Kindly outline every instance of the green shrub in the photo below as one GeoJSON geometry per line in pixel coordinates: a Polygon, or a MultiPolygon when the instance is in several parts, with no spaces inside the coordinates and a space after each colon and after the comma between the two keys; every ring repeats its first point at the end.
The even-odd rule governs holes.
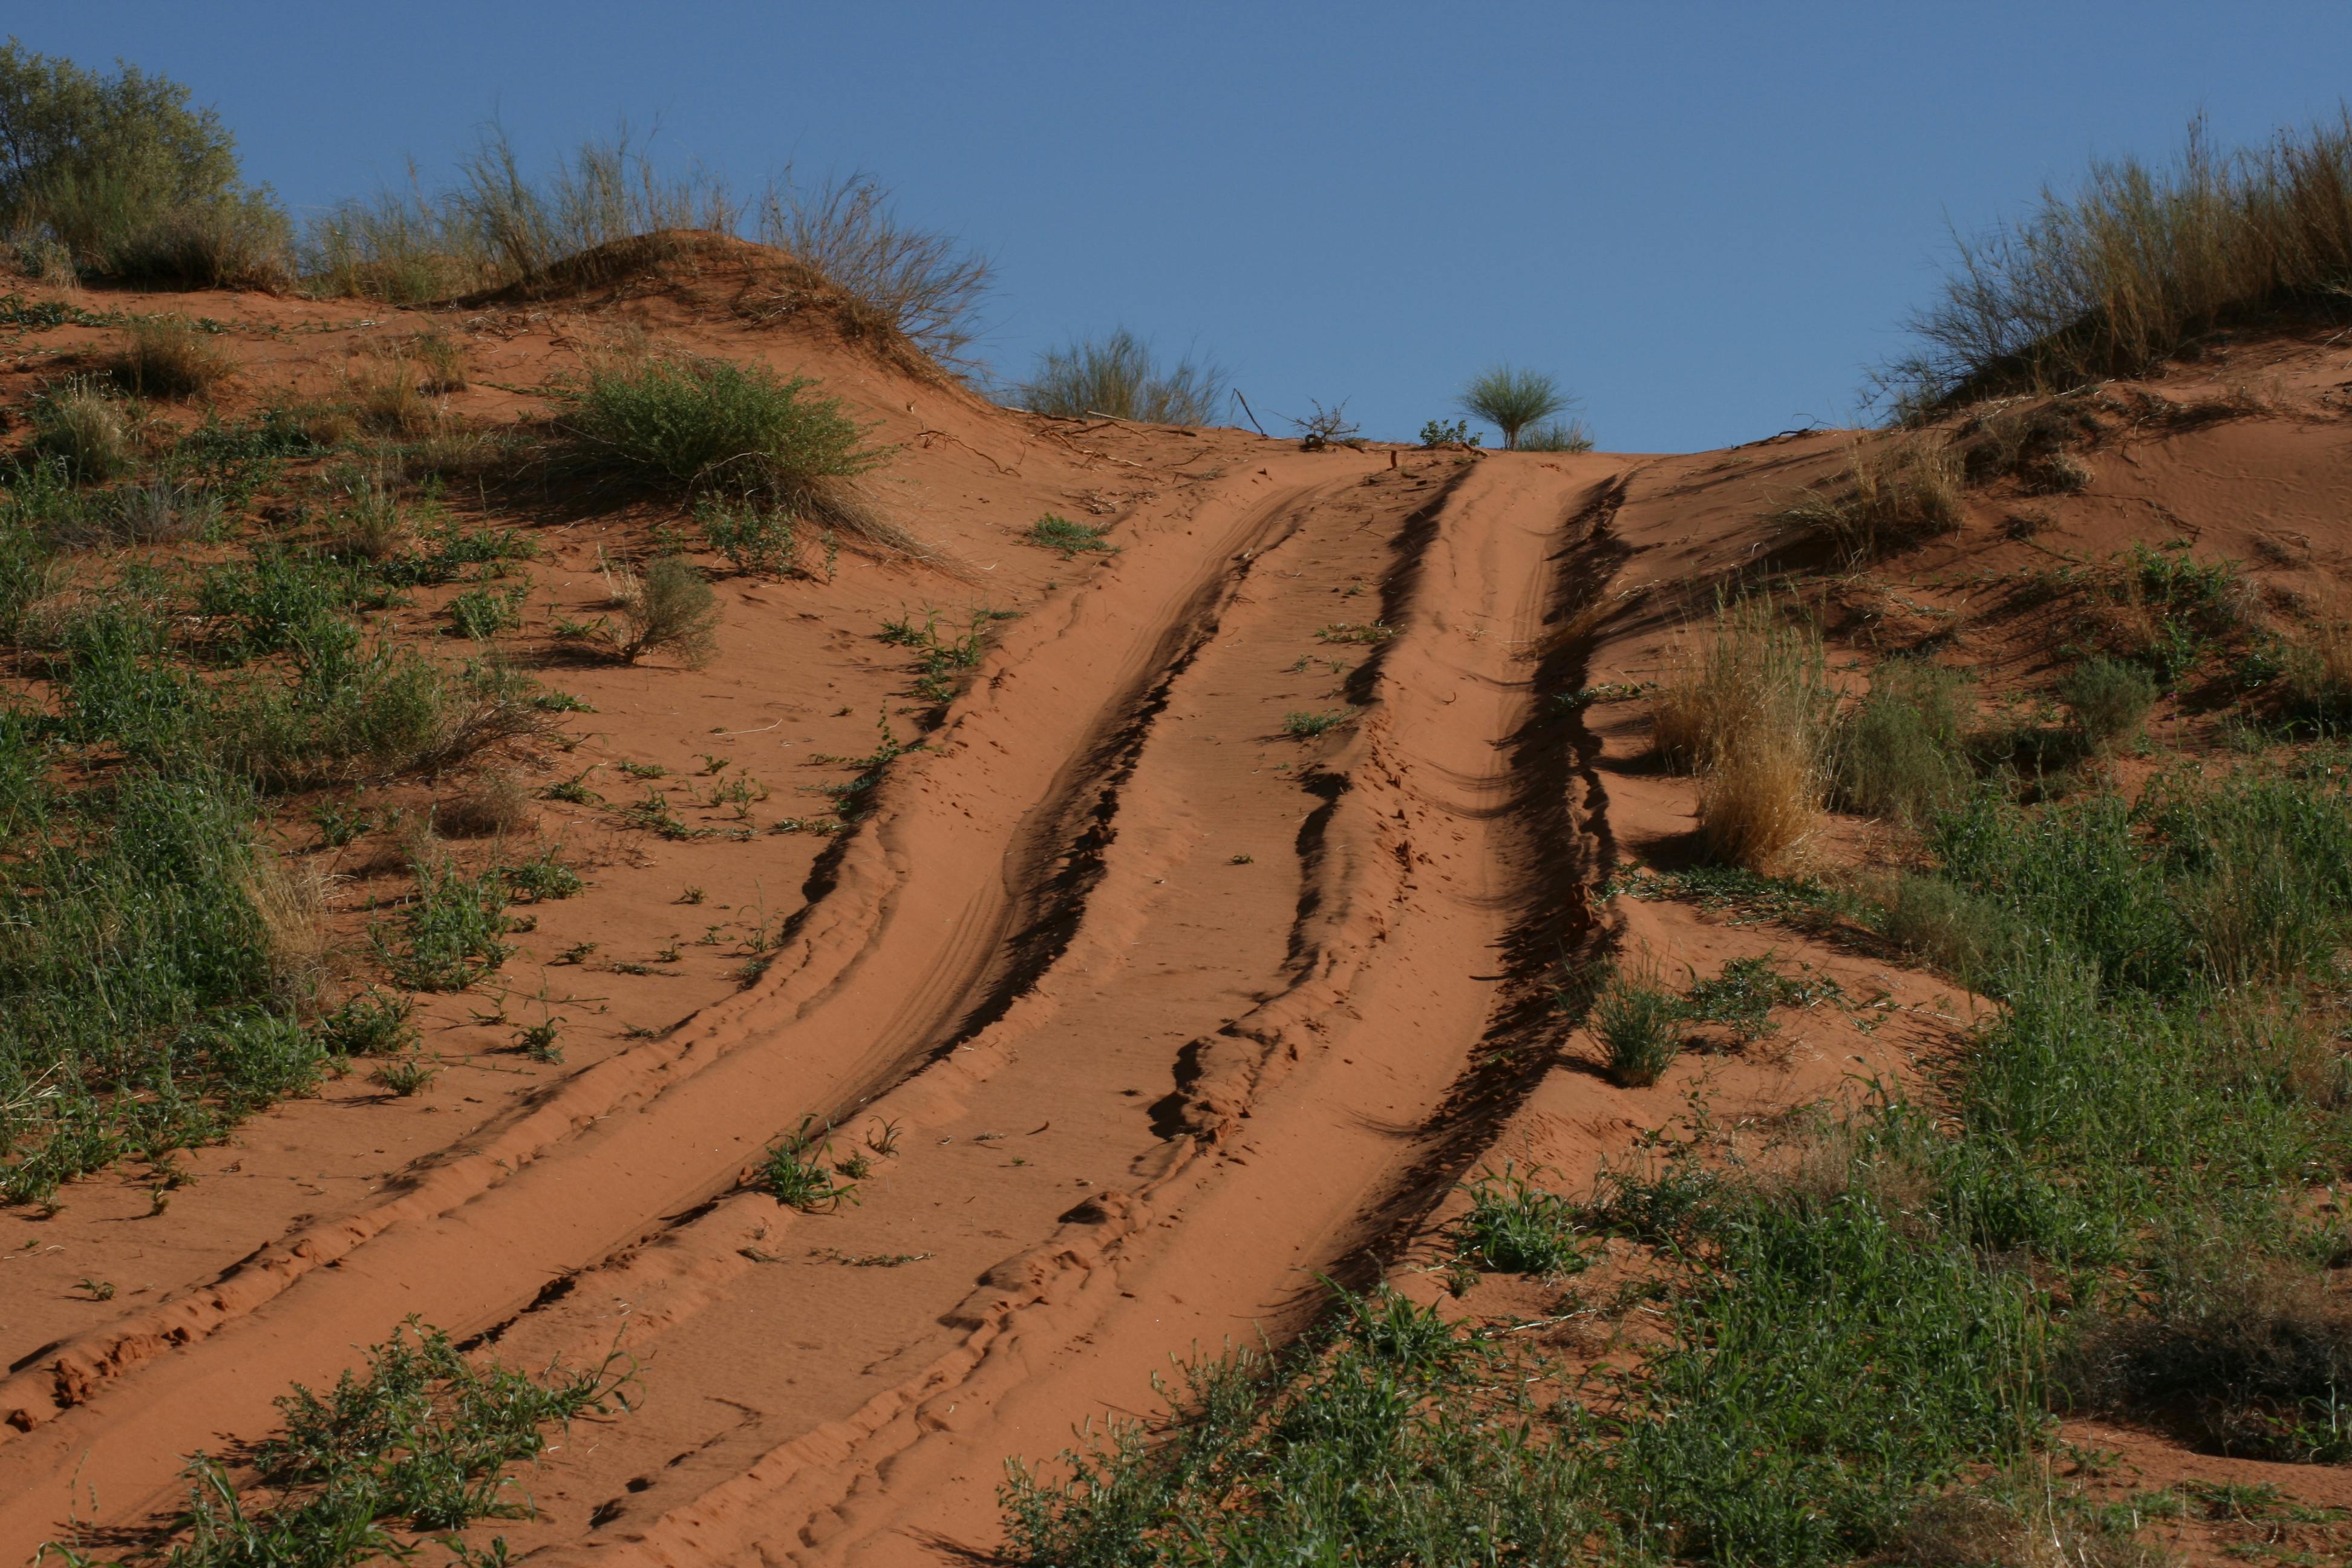
{"type": "Polygon", "coordinates": [[[111,77],[83,69],[65,58],[34,54],[12,39],[0,49],[0,229],[52,240],[86,268],[131,281],[202,287],[264,285],[278,274],[288,227],[268,190],[242,186],[233,138],[212,110],[194,108],[186,87],[124,63],[111,77]]]}
{"type": "Polygon", "coordinates": [[[529,585],[518,584],[511,589],[499,590],[485,585],[465,591],[452,599],[446,608],[455,632],[478,642],[489,640],[501,632],[514,630],[521,625],[521,603],[529,585]]]}
{"type": "Polygon", "coordinates": [[[1347,722],[1349,716],[1346,712],[1338,710],[1294,711],[1285,716],[1283,733],[1297,738],[1309,738],[1320,735],[1347,722]]]}
{"type": "Polygon", "coordinates": [[[1163,368],[1150,347],[1123,328],[1099,339],[1077,341],[1042,352],[1029,378],[1011,389],[1023,406],[1040,414],[1072,418],[1104,416],[1139,423],[1194,426],[1209,424],[1226,397],[1227,374],[1212,363],[1186,358],[1163,368]]]}
{"type": "Polygon", "coordinates": [[[2103,656],[2084,660],[2061,682],[2060,697],[2072,710],[2087,743],[2102,752],[2138,735],[2158,696],[2155,679],[2141,667],[2103,656]]]}
{"type": "Polygon", "coordinates": [[[586,885],[577,871],[562,860],[558,848],[551,846],[530,859],[501,867],[501,874],[516,901],[539,902],[569,899],[583,891],[586,885]]]}
{"type": "Polygon", "coordinates": [[[1516,370],[1506,364],[1490,367],[1474,376],[1460,395],[1458,405],[1465,413],[1496,426],[1503,435],[1505,449],[1516,449],[1522,431],[1573,406],[1574,401],[1560,389],[1556,378],[1544,373],[1516,370]]]}
{"type": "Polygon", "coordinates": [[[73,1176],[102,1167],[129,1148],[158,1152],[215,1137],[227,1118],[310,1084],[323,1064],[319,1047],[280,1012],[281,986],[269,928],[251,894],[257,868],[249,830],[253,802],[235,782],[209,773],[126,769],[108,788],[47,799],[27,728],[0,722],[0,781],[15,802],[7,813],[9,868],[0,879],[0,1104],[11,1108],[0,1124],[0,1200],[39,1199],[73,1176]]]}
{"type": "Polygon", "coordinates": [[[112,365],[114,376],[127,391],[139,395],[167,398],[184,398],[203,395],[235,373],[235,363],[184,317],[167,315],[134,319],[127,325],[125,345],[112,365]]]}
{"type": "Polygon", "coordinates": [[[563,432],[582,461],[638,480],[679,489],[709,489],[738,498],[756,497],[826,516],[838,510],[837,482],[868,472],[885,455],[865,445],[862,431],[835,399],[814,391],[813,379],[780,376],[762,365],[684,356],[606,361],[592,368],[584,383],[559,393],[563,432]]]}
{"type": "Polygon", "coordinates": [[[2014,922],[2000,907],[1942,879],[1905,873],[1890,885],[1878,928],[1900,946],[1943,972],[1969,984],[1982,984],[2013,962],[2021,940],[2014,922]]]}
{"type": "Polygon", "coordinates": [[[1607,1071],[1614,1082],[1631,1089],[1655,1084],[1682,1050],[1682,1012],[1678,998],[1651,977],[1629,977],[1622,973],[1613,977],[1596,1000],[1592,1015],[1593,1028],[1602,1046],[1607,1071]]]}
{"type": "Polygon", "coordinates": [[[837,1208],[845,1201],[856,1202],[856,1183],[839,1181],[826,1163],[833,1148],[826,1135],[830,1130],[805,1117],[797,1130],[766,1150],[761,1168],[761,1183],[779,1203],[807,1212],[823,1212],[837,1208]]]}
{"type": "Polygon", "coordinates": [[[415,1045],[418,1031],[413,1020],[414,1004],[407,996],[372,990],[351,998],[320,1019],[316,1029],[322,1045],[340,1055],[392,1056],[415,1045]]]}
{"type": "Polygon", "coordinates": [[[782,510],[742,501],[707,500],[698,506],[696,515],[707,544],[725,556],[739,572],[779,576],[796,569],[798,542],[792,515],[782,510]]]}
{"type": "MultiPolygon", "coordinates": [[[[536,1376],[469,1359],[444,1332],[410,1319],[387,1342],[367,1349],[364,1373],[345,1372],[323,1395],[299,1384],[277,1402],[284,1428],[253,1451],[250,1481],[242,1492],[228,1468],[203,1454],[188,1464],[189,1502],[180,1522],[186,1534],[148,1560],[183,1568],[244,1568],[265,1563],[338,1568],[412,1556],[428,1543],[446,1545],[478,1519],[532,1519],[536,1510],[509,1469],[546,1452],[551,1429],[562,1430],[582,1415],[628,1411],[635,1363],[617,1351],[597,1365],[572,1372],[554,1366],[536,1376]]],[[[478,1561],[502,1563],[506,1553],[500,1538],[478,1561]]]]}
{"type": "Polygon", "coordinates": [[[1973,782],[1965,756],[1962,676],[1923,660],[1889,660],[1874,670],[1868,697],[1840,718],[1831,742],[1834,802],[1844,809],[1924,825],[1937,812],[1956,804],[1973,782]]]}

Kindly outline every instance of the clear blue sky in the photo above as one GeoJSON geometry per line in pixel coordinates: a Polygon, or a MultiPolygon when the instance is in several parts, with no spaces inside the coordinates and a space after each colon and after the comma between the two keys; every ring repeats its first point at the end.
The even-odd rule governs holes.
{"type": "Polygon", "coordinates": [[[960,233],[999,264],[990,357],[1018,373],[1044,343],[1125,323],[1171,350],[1195,345],[1225,363],[1263,416],[1345,397],[1372,436],[1412,436],[1481,364],[1506,359],[1562,376],[1605,447],[1643,451],[1714,447],[1853,413],[1862,370],[1900,345],[1899,321],[1932,287],[1949,219],[1969,229],[2018,211],[2043,181],[2071,182],[2093,154],[2167,154],[2200,108],[2231,142],[2331,112],[2352,84],[2352,5],[2176,3],[1435,5],[639,4],[415,0],[398,5],[9,1],[0,24],[31,47],[100,66],[119,56],[186,82],[236,131],[248,167],[299,212],[401,177],[407,155],[434,177],[495,112],[529,156],[551,154],[627,117],[662,127],[657,146],[753,184],[791,160],[803,174],[869,169],[898,192],[903,216],[960,233]]]}

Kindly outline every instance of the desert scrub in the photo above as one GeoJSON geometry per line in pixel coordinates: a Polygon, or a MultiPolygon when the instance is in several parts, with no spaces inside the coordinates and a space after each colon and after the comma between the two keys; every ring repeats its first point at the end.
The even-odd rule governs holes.
{"type": "Polygon", "coordinates": [[[1123,328],[1098,339],[1078,340],[1041,353],[1029,377],[1012,389],[1020,405],[1036,413],[1073,419],[1104,416],[1140,423],[1195,426],[1209,424],[1225,400],[1228,379],[1226,373],[1212,362],[1186,358],[1163,365],[1151,347],[1123,328]]]}
{"type": "Polygon", "coordinates": [[[856,1181],[839,1181],[828,1164],[831,1155],[830,1128],[805,1118],[797,1130],[766,1150],[760,1171],[760,1182],[779,1203],[806,1212],[826,1212],[839,1207],[844,1201],[857,1203],[856,1181]]]}
{"type": "Polygon", "coordinates": [[[782,376],[763,366],[701,357],[612,358],[592,366],[584,382],[559,392],[559,428],[578,461],[629,479],[677,490],[711,492],[743,500],[757,498],[856,531],[870,531],[870,520],[845,486],[884,462],[887,453],[869,447],[858,424],[810,378],[782,376]]]}
{"type": "Polygon", "coordinates": [[[798,540],[793,516],[782,509],[745,500],[707,500],[697,505],[696,519],[708,546],[724,555],[738,571],[754,574],[780,576],[796,570],[798,540]]]}
{"type": "Polygon", "coordinates": [[[204,395],[236,373],[234,361],[203,331],[183,317],[168,315],[134,319],[126,326],[124,345],[110,365],[112,376],[129,393],[148,397],[183,399],[204,395]]]}
{"type": "Polygon", "coordinates": [[[1295,738],[1310,738],[1323,734],[1347,722],[1349,714],[1335,710],[1295,711],[1286,714],[1283,723],[1283,733],[1295,738]]]}
{"type": "Polygon", "coordinates": [[[2144,372],[2193,339],[2226,322],[2318,303],[2352,262],[2352,113],[2336,116],[2236,153],[2217,148],[2198,119],[2175,159],[2157,166],[2133,159],[2096,162],[2074,189],[2046,188],[2027,217],[1957,244],[1953,266],[1932,303],[1907,323],[1919,345],[1881,373],[1881,388],[1898,412],[1927,412],[2010,393],[2041,393],[2144,372]]]}
{"type": "Polygon", "coordinates": [[[98,381],[73,377],[39,394],[26,410],[32,431],[27,451],[35,458],[53,463],[78,482],[101,482],[120,477],[131,468],[136,457],[132,431],[142,416],[138,405],[110,396],[98,381]]]}
{"type": "Polygon", "coordinates": [[[1918,658],[1883,662],[1873,673],[1867,696],[1838,718],[1830,742],[1833,804],[1843,809],[1923,826],[1958,801],[1974,783],[1969,760],[1965,676],[1918,658]]]}
{"type": "MultiPolygon", "coordinates": [[[[246,1568],[257,1563],[303,1564],[307,1568],[353,1568],[363,1561],[407,1559],[429,1544],[451,1545],[454,1532],[483,1519],[530,1520],[536,1511],[511,1469],[545,1453],[551,1436],[584,1416],[628,1413],[637,1380],[634,1361],[617,1351],[595,1366],[528,1373],[467,1359],[444,1332],[411,1318],[385,1342],[368,1348],[364,1372],[346,1372],[323,1394],[299,1384],[277,1401],[282,1429],[254,1450],[246,1484],[223,1463],[201,1453],[188,1466],[189,1501],[171,1541],[127,1561],[181,1568],[246,1568]]],[[[100,1559],[68,1548],[62,1554],[77,1568],[99,1568],[100,1559]]],[[[479,1560],[504,1562],[502,1537],[479,1560]]]]}
{"type": "Polygon", "coordinates": [[[1961,462],[1939,433],[1856,438],[1849,445],[1843,472],[1825,485],[1812,487],[1772,514],[1770,521],[1795,539],[1819,541],[1845,563],[1858,563],[1904,551],[1956,531],[1963,521],[1961,462]]]}
{"type": "Polygon", "coordinates": [[[1632,975],[1621,973],[1612,977],[1594,1002],[1591,1017],[1593,1030],[1601,1044],[1609,1077],[1622,1087],[1640,1088],[1655,1084],[1682,1050],[1684,1013],[1679,1000],[1654,972],[1632,975]]]}
{"type": "Polygon", "coordinates": [[[1500,1173],[1486,1172],[1462,1189],[1471,1199],[1471,1209],[1462,1221],[1458,1242],[1460,1257],[1501,1272],[1551,1277],[1579,1270],[1590,1263],[1575,1225],[1576,1205],[1565,1198],[1533,1184],[1540,1170],[1521,1174],[1507,1163],[1500,1173]]]}
{"type": "Polygon", "coordinates": [[[2102,656],[2084,660],[2062,681],[2058,693],[2073,713],[2085,742],[2095,752],[2105,752],[2137,737],[2157,698],[2157,682],[2147,671],[2137,666],[2102,656]]]}
{"type": "Polygon", "coordinates": [[[677,556],[657,557],[640,573],[621,569],[612,572],[614,606],[621,624],[614,648],[624,662],[635,664],[650,652],[667,653],[690,668],[700,668],[715,655],[717,631],[722,616],[714,591],[699,571],[677,556]]]}

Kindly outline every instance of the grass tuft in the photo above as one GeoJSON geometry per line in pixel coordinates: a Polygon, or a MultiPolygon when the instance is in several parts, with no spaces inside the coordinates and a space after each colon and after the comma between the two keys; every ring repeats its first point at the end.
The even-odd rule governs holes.
{"type": "Polygon", "coordinates": [[[1023,406],[1037,413],[1072,419],[1103,416],[1139,423],[1192,426],[1210,424],[1226,397],[1227,374],[1212,363],[1186,358],[1163,367],[1150,346],[1123,328],[1099,339],[1078,341],[1041,353],[1029,379],[1011,389],[1023,406]]]}
{"type": "MultiPolygon", "coordinates": [[[[1490,367],[1475,374],[1461,392],[1458,404],[1463,412],[1496,426],[1502,432],[1506,450],[1518,448],[1521,433],[1571,407],[1575,401],[1561,390],[1555,377],[1539,372],[1516,370],[1506,364],[1490,367]]],[[[1558,445],[1546,450],[1590,449],[1589,437],[1582,448],[1558,445]]],[[[1578,427],[1572,424],[1550,427],[1557,431],[1574,432],[1578,427]]]]}
{"type": "Polygon", "coordinates": [[[113,377],[127,392],[144,396],[180,400],[205,395],[236,373],[234,361],[183,316],[136,318],[128,324],[124,347],[110,365],[113,377]]]}

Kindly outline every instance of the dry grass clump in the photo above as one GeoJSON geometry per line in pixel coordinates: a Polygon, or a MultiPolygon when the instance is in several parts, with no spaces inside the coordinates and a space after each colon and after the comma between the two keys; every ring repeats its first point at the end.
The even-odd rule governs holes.
{"type": "Polygon", "coordinates": [[[32,455],[57,463],[76,479],[100,483],[117,477],[132,467],[135,456],[133,428],[137,413],[109,395],[97,382],[78,376],[45,392],[28,410],[33,429],[32,455]]]}
{"type": "Polygon", "coordinates": [[[2053,390],[2108,377],[2140,374],[2204,333],[2242,317],[2336,297],[2352,268],[2352,110],[2251,150],[2225,153],[2213,147],[2201,119],[2191,122],[2181,152],[2168,165],[2152,166],[2135,159],[2095,163],[2084,184],[2070,194],[2045,187],[2032,213],[1977,240],[1957,240],[1955,263],[1936,301],[1908,322],[1922,346],[1881,373],[1881,385],[1902,408],[1923,410],[2008,392],[2053,390]]]}
{"type": "Polygon", "coordinates": [[[1030,378],[1011,388],[1021,405],[1039,414],[1073,418],[1103,416],[1140,423],[1195,426],[1211,422],[1223,400],[1229,378],[1220,366],[1187,357],[1163,367],[1150,346],[1123,328],[1099,339],[1078,341],[1043,352],[1030,378]]]}
{"type": "Polygon", "coordinates": [[[970,352],[979,331],[978,312],[992,284],[992,264],[950,235],[910,227],[897,218],[887,191],[870,175],[860,174],[827,180],[805,192],[786,181],[771,186],[757,204],[757,231],[761,242],[790,251],[944,366],[971,368],[970,352]]]}
{"type": "Polygon", "coordinates": [[[2070,493],[2084,488],[2092,478],[2089,468],[2066,448],[2098,437],[2102,426],[2082,399],[2058,398],[2021,407],[2005,407],[1977,415],[1960,425],[1954,440],[1966,482],[1973,487],[2012,477],[2028,494],[2070,493]]]}
{"type": "Polygon", "coordinates": [[[481,775],[465,791],[440,805],[434,814],[433,824],[440,834],[452,838],[500,837],[530,831],[535,826],[539,816],[530,794],[512,772],[497,768],[481,775]]]}
{"type": "Polygon", "coordinates": [[[381,356],[374,364],[350,376],[350,401],[362,426],[380,433],[413,437],[430,434],[446,423],[446,413],[433,396],[430,374],[407,353],[395,352],[381,356]]]}
{"type": "Polygon", "coordinates": [[[2285,635],[2284,684],[2291,706],[2297,711],[2333,724],[2352,717],[2352,618],[2332,608],[2322,613],[2308,624],[2290,630],[2285,635]]]}
{"type": "Polygon", "coordinates": [[[698,571],[681,558],[667,555],[656,560],[640,574],[623,564],[607,564],[606,573],[613,604],[622,625],[615,647],[624,662],[634,664],[648,653],[667,652],[693,668],[706,664],[716,651],[716,632],[722,617],[713,588],[698,571]]]}
{"type": "Polygon", "coordinates": [[[257,849],[245,882],[245,891],[261,922],[273,990],[286,1005],[300,1006],[313,1000],[331,966],[334,948],[328,923],[327,879],[320,869],[289,863],[266,848],[257,849]]]}
{"type": "Polygon", "coordinates": [[[1769,519],[1786,530],[1821,539],[1848,563],[1857,563],[1908,549],[1957,530],[1962,522],[1960,459],[1939,434],[1929,433],[1882,438],[1857,438],[1849,445],[1845,469],[1832,484],[1809,489],[1769,519]]]}
{"type": "Polygon", "coordinates": [[[142,395],[174,399],[202,395],[236,373],[235,362],[210,337],[180,316],[161,316],[136,320],[128,328],[124,346],[110,364],[111,376],[127,390],[142,395]]]}
{"type": "Polygon", "coordinates": [[[2030,1490],[2025,1504],[1984,1492],[1963,1492],[1933,1499],[1917,1508],[1896,1533],[1890,1549],[1874,1561],[1907,1568],[2168,1568],[2176,1560],[2166,1550],[2136,1541],[2119,1530],[2104,1529],[2095,1517],[2074,1517],[2053,1506],[2056,1489],[2042,1484],[2030,1490]]]}
{"type": "Polygon", "coordinates": [[[419,335],[408,344],[408,354],[418,368],[418,388],[426,395],[439,396],[464,390],[470,384],[465,343],[445,332],[437,331],[419,335]]]}
{"type": "Polygon", "coordinates": [[[1827,758],[1835,707],[1817,633],[1789,622],[1769,597],[1741,599],[1719,611],[1712,638],[1698,655],[1685,651],[1681,668],[1665,684],[1652,710],[1654,747],[1669,766],[1699,777],[1701,833],[1709,852],[1719,860],[1762,871],[1779,863],[1811,832],[1828,790],[1827,758]]]}

